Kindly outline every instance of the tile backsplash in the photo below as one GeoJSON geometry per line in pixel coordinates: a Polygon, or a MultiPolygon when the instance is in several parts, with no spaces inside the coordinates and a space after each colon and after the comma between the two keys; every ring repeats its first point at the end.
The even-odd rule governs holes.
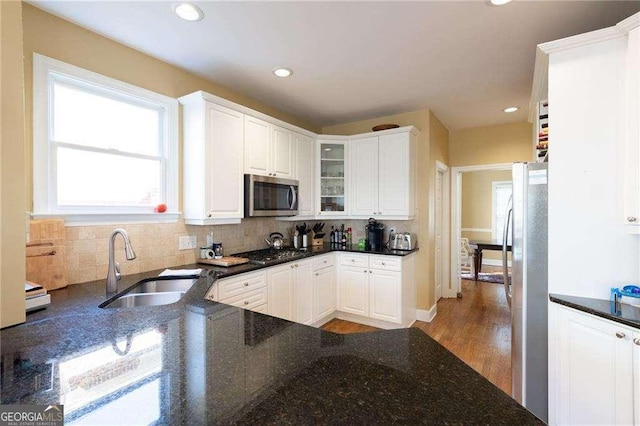
{"type": "MultiPolygon", "coordinates": [[[[183,220],[173,223],[108,225],[92,226],[66,226],[66,260],[69,284],[73,284],[106,278],[108,266],[108,248],[110,233],[117,228],[124,228],[128,233],[137,258],[128,262],[125,257],[123,239],[117,235],[115,243],[115,256],[123,275],[195,263],[199,255],[199,247],[206,245],[206,237],[209,232],[213,232],[215,242],[221,241],[226,255],[268,247],[264,240],[271,232],[280,232],[284,235],[286,244],[290,244],[290,237],[295,225],[303,222],[290,222],[278,221],[272,218],[253,218],[242,220],[241,224],[208,226],[197,226],[185,225],[183,220]],[[197,236],[197,248],[193,250],[178,250],[179,237],[188,235],[197,236]]],[[[360,238],[364,238],[366,220],[325,221],[326,241],[332,226],[339,226],[344,223],[345,228],[351,227],[354,233],[354,243],[360,238]]],[[[385,239],[390,228],[394,228],[398,231],[416,232],[416,221],[381,221],[385,226],[385,239]]],[[[314,222],[307,221],[307,225],[312,226],[314,222]]]]}

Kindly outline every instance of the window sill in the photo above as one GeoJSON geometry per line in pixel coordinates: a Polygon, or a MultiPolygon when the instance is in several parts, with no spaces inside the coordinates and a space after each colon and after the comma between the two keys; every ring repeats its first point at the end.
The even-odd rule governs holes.
{"type": "Polygon", "coordinates": [[[175,212],[173,213],[138,213],[126,214],[122,213],[118,214],[91,213],[73,214],[69,214],[31,213],[31,219],[64,219],[66,226],[90,226],[99,225],[122,224],[153,223],[174,223],[178,221],[183,213],[175,212]]]}

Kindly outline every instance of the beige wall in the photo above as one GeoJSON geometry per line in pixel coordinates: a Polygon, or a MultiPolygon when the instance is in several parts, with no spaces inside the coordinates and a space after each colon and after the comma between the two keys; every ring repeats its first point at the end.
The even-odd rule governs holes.
{"type": "Polygon", "coordinates": [[[3,1],[0,4],[0,30],[1,40],[0,91],[1,95],[0,112],[1,119],[0,124],[0,249],[0,328],[23,322],[25,318],[25,301],[24,297],[26,228],[25,217],[24,119],[22,53],[22,33],[21,2],[3,1]]]}
{"type": "MultiPolygon", "coordinates": [[[[493,193],[492,186],[493,182],[502,181],[512,181],[511,172],[507,170],[503,171],[484,171],[464,172],[462,175],[462,210],[461,219],[462,237],[471,239],[492,240],[492,197],[493,193]],[[489,230],[487,232],[471,231],[465,231],[464,228],[483,229],[489,230]]],[[[501,259],[501,253],[494,251],[487,251],[483,253],[483,258],[488,259],[501,259]]]]}
{"type": "Polygon", "coordinates": [[[418,197],[417,201],[418,215],[414,221],[406,222],[405,230],[417,233],[419,250],[416,256],[417,308],[427,310],[435,304],[434,281],[435,274],[432,257],[434,252],[434,240],[433,236],[434,224],[433,220],[435,176],[435,162],[437,158],[446,164],[448,160],[448,131],[428,109],[422,110],[322,128],[322,134],[350,135],[359,133],[370,132],[373,126],[386,123],[393,123],[403,126],[413,125],[421,131],[418,141],[417,158],[417,187],[418,197]]]}
{"type": "Polygon", "coordinates": [[[451,167],[486,164],[507,163],[518,161],[532,161],[533,157],[532,132],[532,124],[525,122],[451,131],[449,137],[449,158],[451,167]]]}

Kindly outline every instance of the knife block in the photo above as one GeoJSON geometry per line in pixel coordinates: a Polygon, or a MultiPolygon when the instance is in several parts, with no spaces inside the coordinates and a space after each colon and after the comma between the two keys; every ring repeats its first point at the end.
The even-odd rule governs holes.
{"type": "Polygon", "coordinates": [[[322,246],[324,242],[323,239],[325,235],[325,233],[321,233],[315,234],[312,230],[311,232],[312,236],[311,241],[311,246],[322,246]]]}

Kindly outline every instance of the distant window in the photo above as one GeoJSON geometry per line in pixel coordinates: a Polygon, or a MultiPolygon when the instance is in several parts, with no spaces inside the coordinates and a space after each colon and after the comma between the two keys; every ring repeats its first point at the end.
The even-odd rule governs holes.
{"type": "Polygon", "coordinates": [[[167,204],[169,212],[177,213],[177,100],[73,66],[39,55],[34,55],[34,214],[39,215],[101,215],[121,221],[123,216],[152,215],[155,207],[161,203],[167,204]]]}
{"type": "MultiPolygon", "coordinates": [[[[492,239],[502,240],[506,217],[507,209],[509,204],[509,200],[512,194],[512,181],[493,181],[492,186],[492,239]]],[[[511,228],[509,228],[508,240],[511,240],[511,228]]]]}

